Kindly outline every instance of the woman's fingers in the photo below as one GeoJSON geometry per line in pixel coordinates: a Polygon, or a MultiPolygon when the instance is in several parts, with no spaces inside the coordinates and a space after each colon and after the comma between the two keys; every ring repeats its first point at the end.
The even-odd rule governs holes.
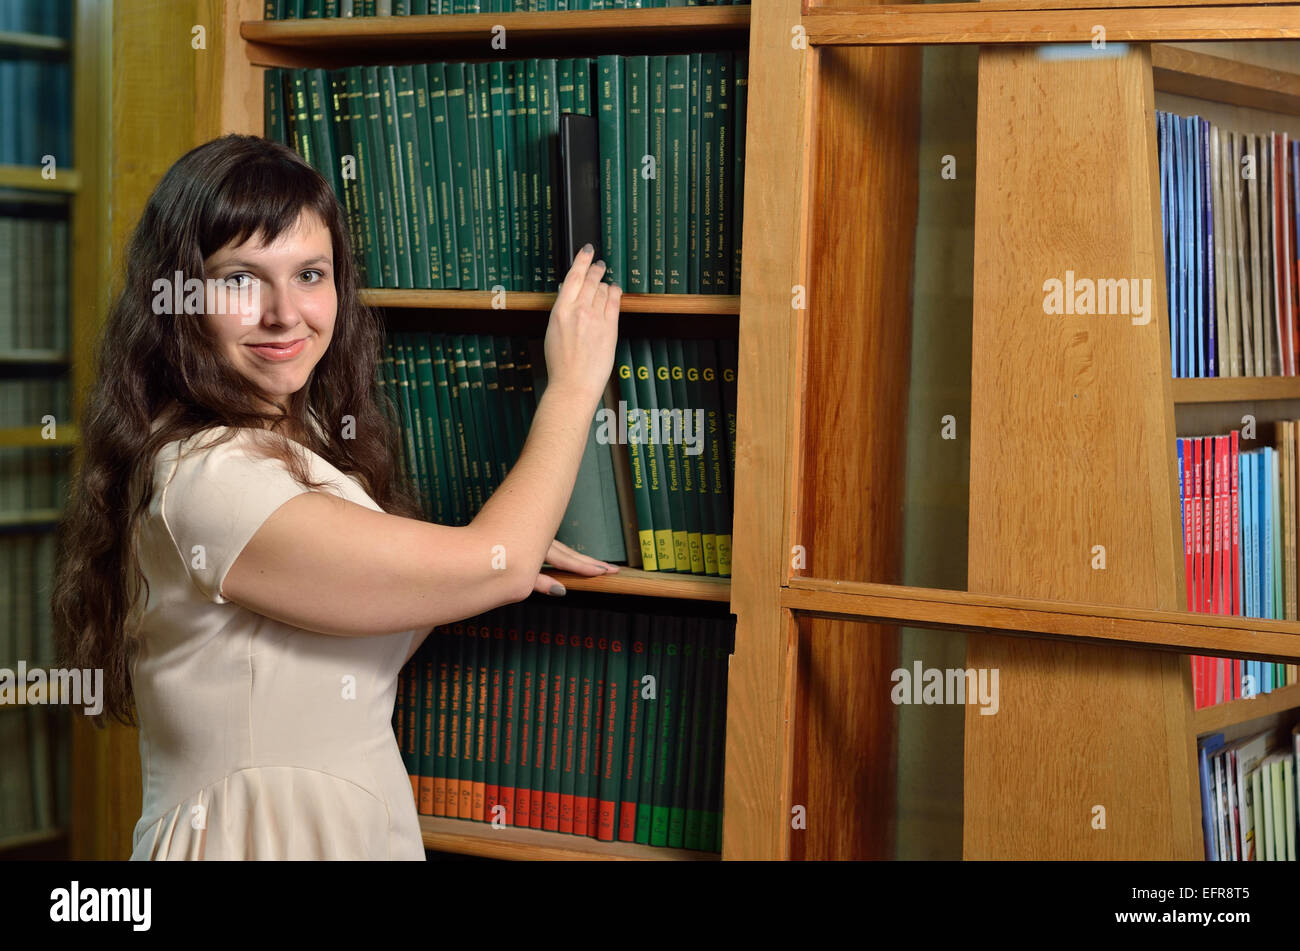
{"type": "Polygon", "coordinates": [[[571,304],[577,301],[580,292],[585,282],[594,257],[594,248],[589,244],[581,249],[575,257],[570,269],[560,287],[556,301],[571,304]]]}
{"type": "Polygon", "coordinates": [[[560,596],[566,593],[566,589],[555,579],[543,573],[539,573],[534,583],[534,592],[555,596],[560,596]]]}
{"type": "Polygon", "coordinates": [[[545,560],[557,569],[593,576],[616,571],[618,567],[575,551],[557,540],[552,542],[545,560]]]}
{"type": "Polygon", "coordinates": [[[593,262],[588,270],[578,295],[578,305],[592,308],[599,289],[606,286],[601,282],[606,272],[606,266],[604,260],[593,262]]]}

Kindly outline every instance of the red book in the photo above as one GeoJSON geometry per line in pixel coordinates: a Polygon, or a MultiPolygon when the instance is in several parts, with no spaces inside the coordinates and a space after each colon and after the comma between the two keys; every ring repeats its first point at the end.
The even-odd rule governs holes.
{"type": "Polygon", "coordinates": [[[1202,486],[1203,492],[1202,498],[1203,512],[1202,532],[1203,544],[1202,550],[1201,599],[1200,612],[1205,613],[1213,613],[1213,559],[1214,548],[1213,519],[1214,461],[1212,437],[1202,437],[1202,463],[1204,471],[1202,486]]]}
{"type": "MultiPolygon", "coordinates": [[[[1190,489],[1191,493],[1192,515],[1189,526],[1193,542],[1193,562],[1192,611],[1200,613],[1202,602],[1202,569],[1204,544],[1203,539],[1203,439],[1196,437],[1188,440],[1192,466],[1190,489]]],[[[1198,655],[1194,659],[1195,706],[1199,709],[1205,706],[1206,675],[1204,658],[1198,655]]]]}
{"type": "MultiPolygon", "coordinates": [[[[608,628],[608,617],[602,613],[596,635],[588,634],[585,646],[597,652],[593,673],[593,711],[592,720],[593,754],[591,760],[592,777],[597,778],[603,775],[605,754],[601,740],[605,733],[606,710],[606,658],[608,643],[605,634],[608,628]]],[[[591,783],[588,790],[587,807],[589,816],[598,816],[599,802],[599,780],[591,783]]],[[[588,837],[597,838],[598,822],[588,822],[588,837]]]]}
{"type": "Polygon", "coordinates": [[[1224,584],[1226,573],[1224,569],[1225,537],[1227,529],[1227,478],[1226,437],[1213,437],[1213,525],[1212,548],[1213,553],[1212,570],[1212,598],[1211,613],[1220,614],[1226,613],[1224,608],[1225,602],[1224,584]]]}
{"type": "Polygon", "coordinates": [[[1231,563],[1232,587],[1231,614],[1235,616],[1242,616],[1242,566],[1240,546],[1240,493],[1239,470],[1240,449],[1239,444],[1239,431],[1233,430],[1230,435],[1230,477],[1231,563]]]}

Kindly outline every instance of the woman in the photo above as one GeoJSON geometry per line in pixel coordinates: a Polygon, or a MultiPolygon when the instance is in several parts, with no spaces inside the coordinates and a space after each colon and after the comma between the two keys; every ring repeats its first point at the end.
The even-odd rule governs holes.
{"type": "Polygon", "coordinates": [[[578,255],[558,294],[544,338],[548,383],[518,463],[468,526],[427,524],[397,474],[398,437],[378,401],[375,379],[382,329],[360,301],[342,213],[330,186],[291,150],[258,137],[229,135],[189,151],[160,180],[129,243],[124,289],[111,310],[100,345],[99,369],[83,430],[83,460],[60,534],[53,607],[62,666],[105,670],[105,716],[139,726],[145,803],[134,834],[132,858],[424,858],[415,807],[391,725],[397,675],[432,627],[562,587],[539,571],[544,559],[559,568],[592,576],[616,569],[553,541],[574,485],[589,425],[612,367],[620,294],[587,247],[578,255]]]}

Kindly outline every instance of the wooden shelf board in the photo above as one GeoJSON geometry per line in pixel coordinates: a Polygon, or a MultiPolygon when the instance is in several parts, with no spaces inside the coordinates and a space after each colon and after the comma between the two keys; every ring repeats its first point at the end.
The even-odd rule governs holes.
{"type": "Polygon", "coordinates": [[[1260,693],[1253,698],[1232,701],[1193,711],[1192,718],[1195,733],[1199,736],[1262,717],[1300,707],[1300,684],[1293,684],[1264,693],[1260,693]]]}
{"type": "Polygon", "coordinates": [[[603,860],[622,861],[635,860],[670,861],[716,861],[721,857],[716,853],[658,847],[622,842],[601,842],[587,837],[530,829],[513,828],[493,829],[491,824],[467,820],[419,816],[425,849],[497,859],[554,861],[558,860],[581,861],[603,860]]]}
{"type": "Polygon", "coordinates": [[[259,66],[294,67],[412,59],[425,61],[449,54],[462,58],[517,58],[520,54],[548,50],[554,55],[605,45],[615,36],[619,51],[679,46],[740,45],[746,41],[750,20],[750,5],[526,12],[386,17],[331,18],[278,21],[248,20],[239,25],[250,63],[259,66]],[[492,47],[495,27],[504,27],[507,46],[503,51],[492,47]]]}
{"type": "Polygon", "coordinates": [[[1158,91],[1266,111],[1300,116],[1300,73],[1262,67],[1157,43],[1151,46],[1154,88],[1158,91]]]}
{"type": "Polygon", "coordinates": [[[544,572],[554,577],[570,590],[667,598],[712,601],[729,604],[730,596],[730,579],[664,572],[653,572],[621,566],[618,572],[601,576],[590,577],[543,568],[544,572]]]}
{"type": "Polygon", "coordinates": [[[0,188],[14,188],[18,189],[72,194],[80,189],[80,174],[73,169],[57,170],[56,177],[52,180],[43,179],[40,167],[4,165],[0,167],[0,188]]]}
{"type": "Polygon", "coordinates": [[[6,31],[0,31],[0,59],[8,60],[18,58],[51,59],[66,57],[70,49],[69,41],[61,37],[41,34],[6,31]]]}
{"type": "MultiPolygon", "coordinates": [[[[556,297],[555,293],[509,291],[499,296],[490,291],[392,289],[368,288],[361,291],[362,301],[373,307],[463,310],[550,311],[556,297]]],[[[620,303],[620,313],[664,314],[735,315],[739,313],[739,295],[710,295],[624,294],[620,303]]]]}
{"type": "Polygon", "coordinates": [[[60,365],[67,364],[70,358],[67,351],[48,349],[9,349],[0,351],[0,365],[60,365]]]}
{"type": "Polygon", "coordinates": [[[52,525],[57,524],[62,515],[62,509],[38,509],[25,511],[0,511],[0,530],[17,527],[52,525]]]}
{"type": "Polygon", "coordinates": [[[0,839],[0,852],[46,842],[58,840],[66,835],[66,829],[59,827],[44,829],[0,839]]]}
{"type": "Polygon", "coordinates": [[[1173,399],[1175,404],[1242,402],[1300,399],[1300,377],[1236,377],[1232,378],[1177,378],[1172,380],[1173,399]]]}
{"type": "Polygon", "coordinates": [[[782,607],[812,615],[976,633],[1003,634],[1074,640],[1227,657],[1242,657],[1288,663],[1300,662],[1300,622],[1250,619],[1227,616],[1129,608],[1107,605],[982,595],[958,591],[821,579],[795,578],[783,592],[782,607]]]}
{"type": "Polygon", "coordinates": [[[57,438],[51,440],[43,439],[41,435],[42,426],[4,428],[0,428],[0,448],[45,448],[71,446],[76,444],[78,437],[78,429],[73,423],[60,421],[57,425],[57,438]]]}

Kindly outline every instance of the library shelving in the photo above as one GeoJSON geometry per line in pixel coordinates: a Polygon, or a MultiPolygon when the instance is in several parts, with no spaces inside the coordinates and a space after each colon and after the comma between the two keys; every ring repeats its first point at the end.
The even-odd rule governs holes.
{"type": "MultiPolygon", "coordinates": [[[[731,314],[740,351],[733,572],[724,597],[738,623],[729,679],[722,859],[887,858],[895,856],[899,743],[889,673],[900,662],[899,631],[913,625],[949,638],[967,667],[1002,671],[1001,711],[990,717],[967,708],[958,735],[957,854],[969,858],[1201,858],[1195,738],[1241,708],[1193,712],[1187,653],[1291,660],[1300,657],[1300,624],[1185,613],[1173,448],[1176,387],[1171,380],[1155,150],[1155,91],[1256,97],[1294,87],[1169,46],[1196,39],[1282,39],[1300,30],[1300,8],[1289,4],[1205,8],[1177,2],[1142,8],[1021,2],[838,6],[775,0],[744,8],[688,8],[263,24],[260,0],[114,10],[115,60],[148,80],[119,83],[113,114],[119,147],[133,155],[133,177],[112,183],[117,244],[159,175],[185,149],[228,131],[261,132],[261,66],[326,66],[383,57],[469,57],[467,43],[482,41],[481,59],[541,50],[563,56],[704,44],[705,24],[750,51],[743,273],[738,306],[712,300],[683,320],[731,314]],[[978,147],[962,159],[975,175],[968,409],[958,420],[969,454],[969,493],[950,499],[964,591],[903,586],[902,532],[914,260],[923,44],[971,47],[978,64],[978,147]],[[1146,328],[1095,321],[1046,330],[1039,286],[1068,267],[1094,274],[1148,276],[1160,290],[1157,317],[1146,328]],[[159,78],[174,60],[159,37],[207,24],[207,57],[159,78]],[[1048,59],[1023,44],[1091,43],[1097,22],[1122,49],[1107,57],[1048,59]],[[492,52],[489,31],[498,21],[524,46],[492,52]],[[1090,566],[1093,545],[1107,547],[1109,568],[1090,566]],[[1060,201],[1065,192],[1106,196],[1089,203],[1060,201]],[[1092,824],[1095,805],[1106,809],[1105,829],[1092,824]]],[[[123,856],[141,799],[134,732],[113,728],[85,744],[83,852],[89,857],[123,856]]],[[[504,858],[655,858],[567,837],[423,819],[427,847],[504,858]]],[[[388,312],[487,312],[489,297],[369,291],[388,312]]],[[[1252,380],[1179,381],[1186,394],[1213,383],[1221,400],[1252,380]]],[[[1291,704],[1288,691],[1239,703],[1291,704]]],[[[545,311],[545,298],[507,306],[545,311]]]]}

